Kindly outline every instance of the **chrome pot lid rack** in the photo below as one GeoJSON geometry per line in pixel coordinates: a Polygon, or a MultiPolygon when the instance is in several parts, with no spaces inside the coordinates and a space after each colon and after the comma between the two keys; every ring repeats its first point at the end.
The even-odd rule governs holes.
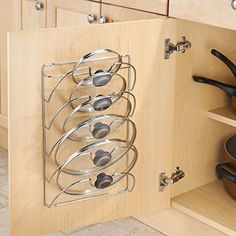
{"type": "Polygon", "coordinates": [[[44,150],[44,194],[45,204],[48,208],[65,204],[78,202],[132,191],[135,185],[135,177],[131,172],[137,161],[138,152],[134,144],[137,132],[135,123],[131,119],[136,107],[136,99],[132,92],[136,82],[136,69],[130,62],[130,56],[120,54],[109,49],[102,49],[83,55],[80,60],[46,64],[41,67],[42,87],[42,102],[44,150]]]}

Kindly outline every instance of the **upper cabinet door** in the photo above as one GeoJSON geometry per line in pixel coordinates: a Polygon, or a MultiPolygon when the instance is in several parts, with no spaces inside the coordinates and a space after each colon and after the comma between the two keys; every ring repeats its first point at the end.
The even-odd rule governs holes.
{"type": "Polygon", "coordinates": [[[46,27],[46,14],[47,4],[46,0],[42,0],[38,1],[34,0],[22,0],[22,29],[24,30],[28,30],[44,28],[46,27]]]}
{"type": "MultiPolygon", "coordinates": [[[[169,19],[155,19],[151,20],[79,27],[51,29],[27,32],[10,33],[9,38],[9,142],[10,178],[10,227],[12,236],[37,236],[45,233],[57,231],[74,227],[80,227],[96,223],[156,210],[170,206],[170,189],[166,188],[164,192],[159,192],[159,174],[163,171],[170,174],[171,170],[172,141],[175,80],[175,55],[173,54],[169,60],[164,60],[164,44],[167,37],[176,42],[176,21],[169,19]],[[43,152],[45,137],[42,132],[44,123],[42,109],[41,89],[44,86],[41,81],[41,67],[46,63],[76,61],[84,55],[99,49],[110,49],[129,59],[137,73],[136,84],[132,92],[136,100],[136,108],[133,115],[130,119],[135,123],[137,134],[134,144],[138,152],[138,159],[130,173],[131,180],[129,189],[133,191],[86,200],[49,208],[44,205],[45,200],[49,204],[48,195],[58,192],[58,185],[53,180],[49,188],[47,182],[44,189],[44,173],[55,165],[55,159],[50,157],[45,160],[50,162],[44,167],[44,157],[48,155],[49,151],[43,152]],[[132,176],[136,177],[134,185],[132,176]]],[[[64,94],[71,84],[75,85],[78,77],[69,75],[66,83],[61,87],[58,93],[58,100],[54,100],[49,113],[54,114],[54,108],[60,103],[66,103],[64,94]]],[[[92,189],[105,187],[111,183],[111,177],[104,178],[100,176],[100,180],[93,186],[95,179],[86,182],[92,189]]],[[[102,132],[106,132],[108,126],[103,126],[99,124],[92,126],[93,136],[97,138],[102,138],[102,132]]],[[[47,139],[47,142],[51,142],[55,136],[63,133],[59,127],[64,121],[60,116],[56,118],[55,133],[47,139]]],[[[60,149],[59,154],[64,151],[70,152],[70,147],[77,148],[71,141],[71,145],[60,149]]],[[[79,163],[75,162],[70,168],[80,172],[79,163]]],[[[100,111],[99,106],[105,106],[94,102],[93,107],[100,111]]],[[[117,175],[112,175],[114,180],[125,172],[120,171],[117,175]]],[[[64,192],[62,197],[76,197],[64,192]]],[[[59,74],[66,74],[67,70],[62,68],[59,74]]],[[[91,162],[99,166],[98,162],[92,157],[91,162]]],[[[130,127],[128,136],[132,135],[133,126],[130,127]]],[[[50,67],[50,73],[54,72],[57,67],[50,67]]],[[[49,81],[46,85],[50,86],[53,81],[48,77],[49,81]]],[[[133,158],[130,154],[127,160],[132,162],[133,158]]],[[[114,112],[118,112],[122,107],[118,106],[114,112]]],[[[71,105],[67,107],[70,111],[75,104],[71,105]]],[[[120,185],[114,187],[119,191],[120,185]]],[[[77,189],[66,189],[72,192],[77,189]]],[[[86,95],[80,92],[78,96],[86,95]]],[[[77,123],[82,122],[78,118],[77,123]]],[[[81,176],[75,175],[75,179],[81,176]]],[[[135,81],[131,79],[130,84],[135,81]]],[[[104,100],[106,104],[110,101],[104,100]]],[[[106,169],[99,172],[106,172],[106,169]]],[[[77,132],[78,135],[83,133],[77,132]]]]}
{"type": "Polygon", "coordinates": [[[231,4],[233,0],[219,0],[215,1],[207,0],[170,0],[169,7],[169,16],[193,21],[212,25],[226,28],[231,29],[236,29],[236,11],[231,4]]]}
{"type": "Polygon", "coordinates": [[[48,9],[47,14],[47,26],[49,27],[53,27],[72,26],[87,25],[93,23],[95,23],[97,19],[99,11],[99,4],[97,3],[81,0],[50,0],[47,5],[48,9]],[[94,20],[90,19],[91,20],[89,23],[88,16],[89,15],[91,15],[91,17],[94,17],[94,20]]]}

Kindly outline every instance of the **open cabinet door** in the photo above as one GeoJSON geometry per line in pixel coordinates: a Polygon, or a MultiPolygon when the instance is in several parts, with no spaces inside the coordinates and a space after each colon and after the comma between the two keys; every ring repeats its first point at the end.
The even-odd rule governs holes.
{"type": "Polygon", "coordinates": [[[174,102],[175,72],[175,58],[173,54],[169,60],[164,60],[164,42],[167,37],[176,42],[176,20],[158,19],[152,20],[81,27],[52,29],[27,32],[10,33],[8,41],[9,45],[9,152],[10,168],[9,172],[10,180],[10,227],[12,236],[35,236],[50,232],[54,232],[65,229],[87,225],[156,210],[168,207],[170,203],[170,193],[168,188],[163,192],[159,192],[159,174],[163,171],[170,173],[171,169],[172,141],[174,102]],[[136,98],[136,107],[132,120],[136,123],[137,133],[135,144],[138,151],[138,160],[131,172],[135,177],[135,185],[133,191],[111,196],[107,196],[49,208],[44,205],[44,166],[42,121],[41,80],[41,67],[46,63],[77,60],[87,53],[103,48],[110,49],[117,52],[130,55],[132,65],[137,69],[137,79],[135,88],[133,92],[136,98]]]}

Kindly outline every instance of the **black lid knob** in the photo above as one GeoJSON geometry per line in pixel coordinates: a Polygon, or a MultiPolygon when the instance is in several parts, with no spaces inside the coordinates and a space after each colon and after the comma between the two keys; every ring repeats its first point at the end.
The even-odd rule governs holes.
{"type": "Polygon", "coordinates": [[[97,152],[96,150],[95,157],[94,156],[93,161],[94,165],[99,167],[104,166],[109,163],[112,157],[111,153],[108,152],[103,150],[98,150],[97,152]]]}
{"type": "Polygon", "coordinates": [[[103,98],[96,100],[93,104],[93,106],[94,110],[98,111],[102,111],[108,109],[112,104],[112,100],[108,97],[103,97],[103,98]]]}
{"type": "Polygon", "coordinates": [[[97,180],[95,182],[95,187],[99,189],[103,189],[108,187],[112,184],[113,180],[112,176],[106,175],[105,173],[101,173],[97,176],[97,180]]]}
{"type": "Polygon", "coordinates": [[[94,138],[99,139],[103,138],[109,134],[110,132],[110,126],[106,124],[104,124],[100,122],[96,123],[94,126],[94,130],[93,128],[92,134],[94,138]]]}
{"type": "Polygon", "coordinates": [[[103,70],[98,70],[98,72],[97,70],[93,76],[93,85],[97,87],[101,87],[107,85],[105,84],[109,83],[112,77],[112,74],[108,72],[104,72],[103,70]]]}

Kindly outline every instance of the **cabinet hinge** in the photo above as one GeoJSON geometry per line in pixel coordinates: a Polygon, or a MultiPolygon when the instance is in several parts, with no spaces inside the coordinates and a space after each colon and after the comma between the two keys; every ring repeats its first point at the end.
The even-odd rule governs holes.
{"type": "Polygon", "coordinates": [[[165,42],[165,59],[169,59],[171,54],[174,52],[178,52],[185,53],[186,50],[190,48],[191,48],[191,42],[187,41],[185,36],[183,36],[181,41],[176,44],[176,45],[172,43],[170,39],[166,39],[165,42]]]}
{"type": "Polygon", "coordinates": [[[177,166],[175,170],[172,174],[171,177],[166,176],[166,173],[165,172],[161,172],[160,175],[160,180],[159,189],[160,191],[164,191],[165,187],[169,185],[170,184],[174,184],[179,181],[183,178],[185,177],[185,175],[184,171],[180,170],[179,166],[178,168],[177,166]]]}

